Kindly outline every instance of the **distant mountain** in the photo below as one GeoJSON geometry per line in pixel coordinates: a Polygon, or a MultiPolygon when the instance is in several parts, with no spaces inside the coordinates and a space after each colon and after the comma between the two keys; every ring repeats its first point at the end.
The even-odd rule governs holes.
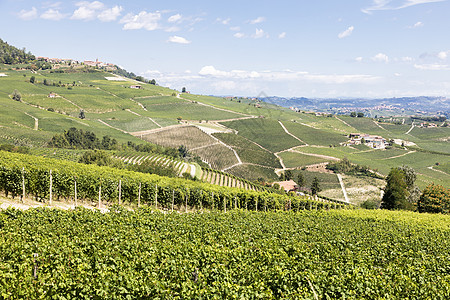
{"type": "Polygon", "coordinates": [[[301,110],[321,111],[340,114],[344,114],[350,111],[382,111],[387,110],[396,111],[400,113],[403,111],[409,114],[420,113],[436,114],[441,115],[450,116],[450,100],[445,97],[433,97],[421,96],[419,97],[383,98],[372,99],[356,98],[329,98],[323,99],[319,98],[291,97],[293,98],[275,97],[267,97],[259,99],[265,102],[286,107],[295,108],[301,110]]]}
{"type": "Polygon", "coordinates": [[[0,40],[0,63],[8,64],[27,63],[31,62],[31,61],[35,60],[35,56],[29,52],[27,53],[25,49],[19,49],[15,47],[10,45],[6,42],[1,39],[0,40]]]}

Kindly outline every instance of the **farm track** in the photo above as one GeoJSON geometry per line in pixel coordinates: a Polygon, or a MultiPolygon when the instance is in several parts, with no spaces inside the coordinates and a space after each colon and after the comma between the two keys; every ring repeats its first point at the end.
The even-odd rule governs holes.
{"type": "Polygon", "coordinates": [[[417,151],[409,151],[409,152],[399,155],[386,158],[385,158],[381,160],[385,160],[397,158],[405,156],[409,154],[415,153],[417,151]]]}
{"type": "Polygon", "coordinates": [[[431,166],[427,167],[427,168],[436,172],[438,172],[448,176],[450,176],[450,174],[447,173],[443,171],[439,170],[433,168],[433,166],[431,166]]]}
{"type": "MultiPolygon", "coordinates": [[[[149,117],[146,117],[150,120],[156,125],[160,128],[163,128],[163,126],[162,126],[153,119],[149,117]]],[[[135,112],[130,109],[127,109],[125,110],[133,114],[138,116],[143,117],[143,116],[138,113],[135,112]]]]}
{"type": "Polygon", "coordinates": [[[34,119],[35,123],[34,125],[34,129],[36,132],[39,128],[39,122],[38,118],[37,118],[26,112],[25,113],[26,115],[34,119]]]}
{"type": "Polygon", "coordinates": [[[113,126],[105,122],[100,119],[97,119],[99,122],[111,128],[115,129],[124,133],[129,134],[129,132],[123,130],[113,126]]]}
{"type": "Polygon", "coordinates": [[[341,174],[336,174],[338,178],[340,184],[344,197],[345,201],[348,203],[350,203],[347,193],[341,174]]]}
{"type": "MultiPolygon", "coordinates": [[[[237,112],[230,110],[222,108],[217,107],[209,104],[207,104],[200,102],[196,101],[197,104],[201,105],[218,110],[245,116],[251,118],[256,118],[256,116],[254,116],[238,112],[237,112]]],[[[191,103],[195,102],[194,101],[181,97],[180,94],[177,94],[176,98],[181,99],[187,101],[191,103]]]]}
{"type": "Polygon", "coordinates": [[[301,142],[302,143],[306,145],[304,146],[308,146],[308,144],[288,131],[287,129],[281,121],[278,121],[278,122],[281,126],[285,132],[287,134],[291,136],[295,139],[301,142]]]}

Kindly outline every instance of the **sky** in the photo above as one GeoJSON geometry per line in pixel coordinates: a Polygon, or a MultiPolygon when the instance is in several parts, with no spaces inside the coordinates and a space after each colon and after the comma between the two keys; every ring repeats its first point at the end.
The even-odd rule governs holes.
{"type": "Polygon", "coordinates": [[[263,93],[270,96],[332,98],[343,97],[359,97],[364,98],[418,96],[450,96],[450,0],[337,0],[221,1],[173,1],[132,0],[74,1],[0,0],[0,39],[40,56],[81,60],[96,60],[116,64],[134,73],[156,81],[161,85],[180,90],[184,87],[195,94],[220,95],[257,96],[263,93]]]}

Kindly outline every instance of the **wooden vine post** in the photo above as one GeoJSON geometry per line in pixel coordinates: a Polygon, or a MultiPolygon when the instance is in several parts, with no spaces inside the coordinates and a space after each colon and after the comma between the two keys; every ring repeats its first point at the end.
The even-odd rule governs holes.
{"type": "Polygon", "coordinates": [[[121,205],[121,180],[119,180],[119,187],[118,185],[119,193],[119,197],[118,202],[119,200],[119,205],[121,205]]]}
{"type": "Polygon", "coordinates": [[[226,197],[223,197],[224,207],[224,211],[226,214],[226,207],[227,209],[226,204],[226,197]]]}
{"type": "Polygon", "coordinates": [[[74,181],[74,194],[75,202],[75,206],[77,206],[77,181],[75,176],[74,181]]]}
{"type": "Polygon", "coordinates": [[[101,206],[101,180],[100,183],[99,187],[98,202],[98,207],[100,210],[101,206]]]}
{"type": "Polygon", "coordinates": [[[158,187],[156,184],[155,189],[155,209],[157,209],[157,205],[158,191],[158,187]]]}
{"type": "Polygon", "coordinates": [[[51,168],[49,174],[50,180],[49,195],[49,204],[52,205],[52,171],[51,168]]]}
{"type": "Polygon", "coordinates": [[[175,193],[173,189],[172,192],[172,201],[171,205],[172,203],[171,208],[172,213],[174,209],[174,195],[175,193]]]}
{"type": "Polygon", "coordinates": [[[22,200],[21,198],[22,202],[23,203],[25,199],[25,183],[24,166],[22,169],[22,200]]]}
{"type": "Polygon", "coordinates": [[[140,203],[141,193],[141,183],[139,183],[138,196],[138,207],[140,207],[140,203]]]}
{"type": "Polygon", "coordinates": [[[185,211],[187,214],[188,210],[188,198],[189,190],[187,190],[187,192],[185,196],[185,211]]]}

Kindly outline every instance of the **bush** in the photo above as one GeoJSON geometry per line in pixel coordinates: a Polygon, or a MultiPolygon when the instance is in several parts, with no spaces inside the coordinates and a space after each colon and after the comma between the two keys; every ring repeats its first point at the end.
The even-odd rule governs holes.
{"type": "Polygon", "coordinates": [[[418,202],[418,208],[419,212],[437,213],[450,214],[450,189],[445,188],[440,185],[429,184],[424,190],[418,202]]]}

